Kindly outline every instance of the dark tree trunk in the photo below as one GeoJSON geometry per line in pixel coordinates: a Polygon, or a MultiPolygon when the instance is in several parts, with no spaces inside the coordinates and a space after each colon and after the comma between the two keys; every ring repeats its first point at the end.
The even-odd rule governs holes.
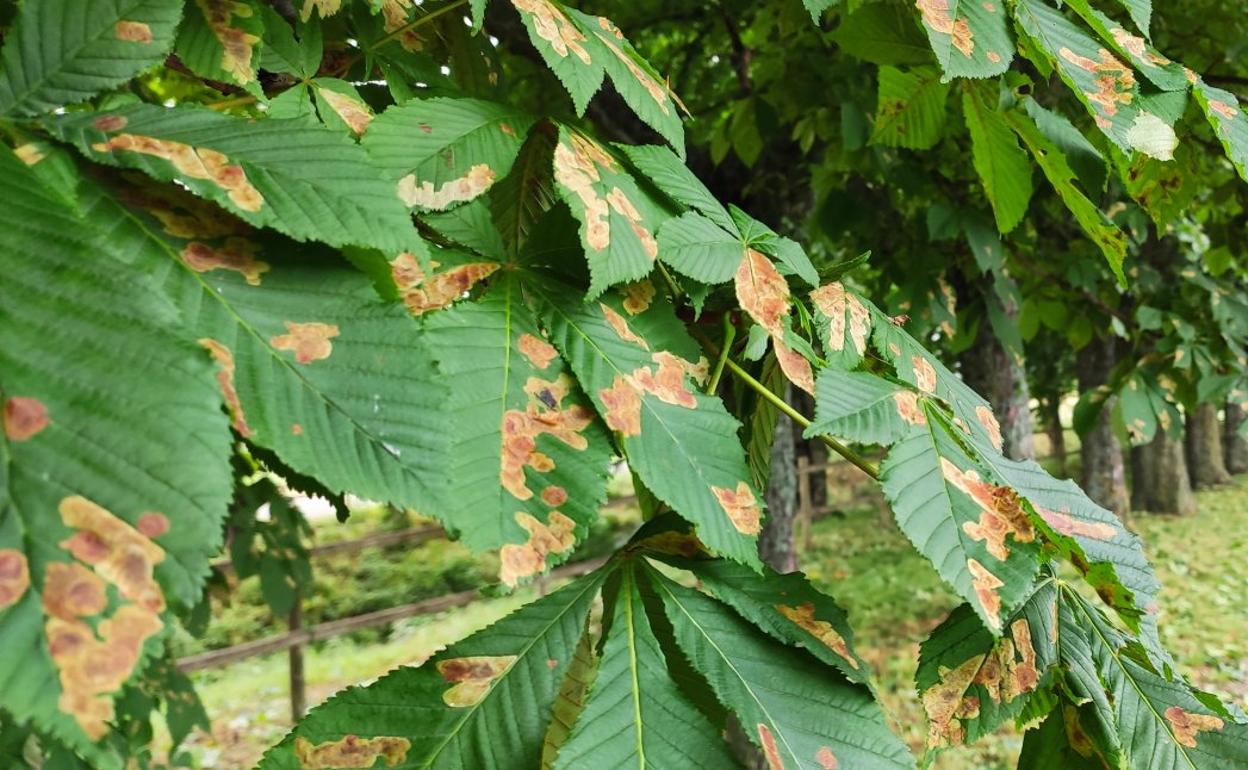
{"type": "Polygon", "coordinates": [[[1060,412],[1060,398],[1056,396],[1045,401],[1042,406],[1042,411],[1045,431],[1049,441],[1050,453],[1050,460],[1055,470],[1055,474],[1060,477],[1068,477],[1067,456],[1067,451],[1065,439],[1065,429],[1061,423],[1060,412]]]}
{"type": "Polygon", "coordinates": [[[1187,413],[1185,442],[1187,463],[1191,481],[1191,486],[1195,489],[1206,489],[1229,483],[1231,479],[1226,467],[1223,456],[1222,430],[1217,415],[1217,407],[1210,403],[1201,403],[1187,413]]]}
{"type": "Polygon", "coordinates": [[[1183,443],[1169,437],[1165,430],[1158,428],[1155,438],[1148,444],[1136,447],[1132,451],[1132,465],[1133,485],[1131,502],[1134,509],[1159,513],[1190,515],[1196,511],[1196,501],[1191,489],[1183,443]]]}
{"type": "MultiPolygon", "coordinates": [[[[796,455],[805,456],[811,467],[827,465],[828,460],[828,447],[818,438],[805,438],[795,429],[796,455]]],[[[812,474],[810,481],[810,501],[812,509],[821,510],[827,505],[828,495],[827,471],[812,474]]],[[[794,405],[803,414],[812,416],[815,412],[815,398],[801,390],[794,390],[794,405]]]]}
{"type": "MultiPolygon", "coordinates": [[[[770,479],[764,495],[767,509],[766,518],[759,540],[758,548],[761,560],[781,574],[797,570],[795,539],[795,530],[797,507],[797,487],[795,427],[789,419],[781,417],[776,426],[775,438],[771,448],[771,470],[770,479]]],[[[786,400],[791,397],[791,393],[785,393],[786,400]]]]}
{"type": "Polygon", "coordinates": [[[1228,471],[1233,474],[1248,473],[1248,441],[1238,433],[1246,418],[1244,409],[1242,405],[1233,401],[1227,401],[1225,405],[1224,438],[1224,446],[1225,464],[1228,471]]]}
{"type": "Polygon", "coordinates": [[[1013,459],[1034,459],[1033,427],[1030,410],[1030,396],[1024,364],[1008,351],[993,331],[987,320],[981,322],[975,342],[960,358],[962,375],[967,384],[990,402],[1001,429],[1004,455],[1013,459]]]}
{"type": "MultiPolygon", "coordinates": [[[[1081,452],[1081,485],[1091,499],[1120,516],[1125,516],[1130,510],[1132,502],[1127,489],[1122,448],[1112,428],[1111,416],[1113,403],[1111,399],[1105,403],[1092,428],[1082,437],[1081,452]]],[[[1115,342],[1113,338],[1096,338],[1079,352],[1076,361],[1076,370],[1080,392],[1088,392],[1106,383],[1115,361],[1115,342]]]]}

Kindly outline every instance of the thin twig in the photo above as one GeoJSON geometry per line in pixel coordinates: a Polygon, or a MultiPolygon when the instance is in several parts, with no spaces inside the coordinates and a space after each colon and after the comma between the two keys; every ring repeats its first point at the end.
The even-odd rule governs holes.
{"type": "Polygon", "coordinates": [[[723,318],[724,330],[724,337],[719,356],[715,368],[705,389],[708,394],[713,394],[717,391],[728,356],[735,338],[736,330],[730,313],[725,313],[723,318]]]}

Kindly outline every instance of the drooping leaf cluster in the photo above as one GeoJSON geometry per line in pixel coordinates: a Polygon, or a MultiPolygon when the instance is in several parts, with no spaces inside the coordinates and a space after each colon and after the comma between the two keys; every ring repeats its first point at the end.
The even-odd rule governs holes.
{"type": "MultiPolygon", "coordinates": [[[[816,399],[809,435],[885,449],[877,475],[902,530],[967,604],[929,639],[918,678],[934,750],[974,738],[1007,719],[1036,722],[1021,760],[1155,767],[1227,767],[1248,757],[1243,717],[1187,685],[1162,647],[1154,615],[1157,584],[1135,536],[1073,485],[1005,457],[990,405],[884,312],[759,219],[718,199],[684,164],[683,104],[613,22],[546,0],[496,2],[528,39],[493,45],[484,3],[304,2],[296,15],[250,0],[25,1],[17,8],[0,53],[0,269],[0,382],[5,432],[0,469],[0,639],[13,654],[0,661],[2,729],[31,732],[44,748],[112,769],[137,756],[122,725],[133,719],[132,691],[157,665],[176,618],[191,618],[231,506],[244,511],[269,493],[237,478],[240,455],[332,494],[352,493],[434,517],[472,548],[500,551],[500,582],[512,588],[570,557],[598,514],[612,457],[625,458],[656,513],[605,565],[455,645],[429,662],[341,694],[315,711],[263,760],[262,768],[599,766],[734,766],[724,729],[735,723],[771,767],[913,767],[913,757],[887,726],[842,610],[798,575],[776,575],[758,560],[764,493],[742,436],[765,436],[749,406],[777,397],[750,369],[775,371],[816,399]],[[613,144],[582,117],[605,81],[662,144],[613,144]],[[508,59],[522,52],[568,90],[573,106],[541,110],[507,95],[508,59]],[[1066,564],[1100,603],[1052,575],[1066,564]]],[[[1133,66],[1166,68],[1132,35],[1105,45],[1134,54],[1130,66],[1041,0],[963,5],[930,1],[915,9],[946,79],[1003,73],[1016,43],[1060,72],[1125,156],[1166,158],[1179,142],[1170,93],[1192,89],[1242,167],[1241,108],[1194,75],[1136,81],[1133,66]]],[[[1003,111],[989,88],[962,92],[976,163],[1003,230],[1025,216],[1017,134],[1082,225],[1112,255],[1117,236],[1074,185],[1074,173],[1026,100],[1003,111]]],[[[923,147],[950,87],[934,70],[881,73],[877,143],[923,147]]],[[[233,533],[267,540],[269,557],[251,565],[241,544],[234,560],[268,578],[278,606],[299,581],[297,526],[280,507],[271,526],[233,533]]],[[[1095,8],[1071,4],[1089,24],[1108,24],[1095,8]]]]}

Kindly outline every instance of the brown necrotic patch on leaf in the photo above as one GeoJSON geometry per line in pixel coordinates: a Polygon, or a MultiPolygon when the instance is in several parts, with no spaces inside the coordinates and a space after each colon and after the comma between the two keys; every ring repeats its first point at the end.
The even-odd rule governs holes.
{"type": "Polygon", "coordinates": [[[1120,105],[1127,105],[1133,101],[1136,82],[1133,70],[1115,57],[1105,48],[1098,49],[1099,60],[1094,60],[1076,53],[1066,46],[1059,50],[1060,56],[1069,63],[1096,76],[1095,82],[1097,90],[1093,92],[1084,92],[1089,101],[1096,105],[1102,116],[1111,117],[1118,113],[1120,105]]]}
{"type": "Polygon", "coordinates": [[[524,410],[511,409],[503,413],[501,429],[500,483],[511,495],[520,500],[529,500],[534,494],[527,484],[525,468],[531,468],[538,473],[547,473],[556,468],[553,459],[537,450],[537,438],[546,433],[573,449],[584,450],[589,444],[581,432],[592,422],[592,413],[578,403],[565,408],[561,405],[574,383],[566,374],[561,374],[554,382],[534,377],[528,379],[525,386],[528,402],[524,410]]]}
{"type": "Polygon", "coordinates": [[[28,561],[24,553],[16,549],[5,548],[0,550],[0,611],[4,610],[18,602],[30,586],[30,577],[28,561]]]}
{"type": "Polygon", "coordinates": [[[407,738],[386,736],[363,738],[350,733],[341,739],[313,744],[301,735],[295,740],[294,753],[302,770],[367,770],[373,767],[378,759],[383,759],[386,767],[395,767],[405,762],[411,744],[407,738]]]}
{"type": "Polygon", "coordinates": [[[15,147],[13,151],[16,157],[23,163],[28,166],[32,166],[37,164],[47,156],[44,147],[41,143],[32,142],[28,142],[15,147]]]}
{"type": "Polygon", "coordinates": [[[210,338],[200,338],[198,343],[208,350],[218,365],[217,379],[227,407],[230,413],[234,429],[243,437],[248,437],[252,435],[252,431],[246,421],[239,397],[234,384],[235,366],[233,355],[229,348],[217,341],[210,338]]]}
{"type": "Polygon", "coordinates": [[[977,717],[980,709],[979,699],[973,696],[967,697],[967,692],[978,672],[985,656],[979,655],[967,660],[953,669],[939,667],[939,680],[921,694],[929,725],[927,745],[933,748],[959,746],[965,741],[965,730],[961,720],[977,717]]]}
{"type": "Polygon", "coordinates": [[[241,165],[231,165],[225,155],[217,151],[152,137],[126,133],[113,136],[106,142],[92,144],[92,149],[97,152],[112,152],[125,151],[153,156],[171,163],[178,172],[190,178],[208,180],[223,189],[234,204],[244,211],[255,212],[262,208],[264,199],[259,192],[248,180],[241,165]]]}
{"type": "MultiPolygon", "coordinates": [[[[415,255],[409,252],[403,252],[390,262],[392,276],[404,302],[411,313],[418,316],[431,311],[445,308],[464,295],[475,285],[499,269],[499,263],[489,262],[469,263],[427,276],[415,255]]],[[[430,266],[435,270],[440,265],[434,261],[430,266]]]]}
{"type": "Polygon", "coordinates": [[[927,393],[934,393],[936,388],[936,373],[934,367],[928,360],[921,356],[916,355],[911,358],[916,388],[927,393]]]}
{"type": "Polygon", "coordinates": [[[400,179],[397,186],[398,197],[407,205],[438,211],[444,210],[456,204],[473,200],[490,188],[497,179],[497,173],[485,163],[472,165],[463,176],[443,183],[441,187],[436,187],[432,181],[419,182],[414,174],[408,174],[400,179]]]}
{"type": "Polygon", "coordinates": [[[540,497],[545,504],[552,507],[557,507],[563,504],[569,498],[566,489],[557,485],[551,485],[542,490],[540,497]]]}
{"type": "Polygon", "coordinates": [[[813,603],[807,602],[795,607],[778,604],[774,607],[779,613],[817,639],[824,645],[844,659],[854,669],[859,669],[859,662],[851,653],[845,640],[829,622],[817,619],[813,603]]]}
{"type": "Polygon", "coordinates": [[[814,396],[815,380],[811,364],[805,357],[782,342],[777,336],[773,341],[777,360],[785,377],[797,387],[814,396]]]}
{"type": "Polygon", "coordinates": [[[517,659],[515,655],[504,656],[476,656],[446,659],[437,662],[436,669],[443,678],[454,686],[446,690],[442,697],[446,705],[455,708],[464,708],[476,705],[485,697],[495,680],[507,672],[517,659]]]}
{"type": "Polygon", "coordinates": [[[692,557],[709,553],[699,539],[691,532],[682,532],[669,530],[641,540],[639,544],[647,550],[662,553],[692,557]]]}
{"type": "Polygon", "coordinates": [[[149,25],[145,23],[125,20],[119,20],[115,25],[115,35],[118,40],[129,42],[148,43],[152,42],[152,33],[149,25]]]}
{"type": "Polygon", "coordinates": [[[1233,120],[1239,114],[1239,110],[1235,107],[1222,101],[1211,99],[1208,102],[1209,108],[1226,120],[1233,120]]]}
{"type": "Polygon", "coordinates": [[[952,36],[952,45],[968,58],[972,56],[975,45],[972,31],[967,20],[963,18],[955,20],[949,6],[949,0],[916,0],[916,6],[920,12],[924,23],[933,31],[952,36]]]}
{"type": "Polygon", "coordinates": [[[1037,667],[1037,657],[1032,641],[1028,620],[1020,618],[1011,624],[1011,637],[1002,638],[992,653],[984,659],[975,677],[974,683],[982,686],[994,703],[1010,703],[1021,695],[1035,690],[1039,682],[1040,673],[1037,667]]]}
{"type": "Polygon", "coordinates": [[[117,115],[103,115],[93,120],[92,125],[96,129],[107,132],[115,132],[127,126],[128,120],[125,116],[117,115]]]}
{"type": "Polygon", "coordinates": [[[576,522],[558,511],[552,511],[548,517],[548,524],[527,513],[519,512],[515,515],[516,522],[530,534],[528,540],[522,544],[506,544],[500,550],[500,580],[509,587],[515,587],[522,579],[541,573],[545,568],[547,556],[551,554],[564,554],[574,546],[576,522]]]}
{"type": "Polygon", "coordinates": [[[978,405],[975,409],[976,418],[988,433],[990,441],[999,452],[1002,449],[1003,441],[999,423],[991,409],[982,405],[978,405]]]}
{"type": "Polygon", "coordinates": [[[514,7],[523,15],[528,16],[534,32],[540,38],[546,41],[558,56],[565,58],[571,53],[586,65],[591,64],[591,56],[583,45],[587,38],[577,26],[553,3],[548,0],[512,0],[514,7]]]}
{"type": "Polygon", "coordinates": [[[1194,713],[1186,711],[1178,707],[1169,707],[1164,713],[1166,720],[1170,723],[1176,742],[1189,748],[1195,748],[1197,744],[1197,734],[1206,731],[1220,731],[1224,726],[1223,720],[1214,716],[1194,713]]]}
{"type": "Polygon", "coordinates": [[[894,392],[893,397],[899,415],[905,422],[915,425],[925,425],[927,421],[926,413],[919,404],[917,394],[908,390],[894,392]]]}
{"type": "Polygon", "coordinates": [[[557,181],[577,196],[584,208],[584,238],[587,246],[596,251],[606,249],[610,244],[612,235],[609,215],[612,210],[626,219],[648,257],[652,260],[657,257],[658,245],[651,231],[644,225],[640,214],[624,192],[618,187],[614,187],[604,195],[599,194],[597,186],[602,180],[601,170],[612,171],[618,167],[615,159],[595,142],[578,134],[571,134],[568,143],[560,141],[554,150],[554,173],[557,181]]]}
{"type": "Polygon", "coordinates": [[[124,597],[144,609],[154,613],[164,609],[165,601],[163,593],[153,577],[154,566],[165,559],[165,551],[129,524],[102,507],[81,496],[71,496],[60,501],[59,510],[64,524],[78,532],[73,536],[61,542],[60,546],[71,551],[75,557],[93,566],[95,572],[117,587],[124,597]]]}
{"type": "Polygon", "coordinates": [[[155,538],[164,535],[169,531],[170,525],[168,518],[162,513],[158,512],[151,511],[141,514],[135,526],[141,534],[149,538],[155,538]]]}
{"type": "Polygon", "coordinates": [[[816,753],[815,758],[821,770],[837,770],[838,766],[838,761],[830,747],[822,745],[816,753]]]}
{"type": "Polygon", "coordinates": [[[610,388],[600,389],[598,394],[604,408],[604,419],[609,428],[626,436],[640,435],[640,411],[641,405],[640,394],[624,375],[617,375],[610,388]]]}
{"type": "Polygon", "coordinates": [[[711,486],[711,490],[721,505],[733,526],[738,532],[748,535],[757,535],[761,528],[761,510],[750,487],[743,481],[737,483],[735,490],[721,487],[711,486]]]}
{"type": "Polygon", "coordinates": [[[317,93],[342,120],[355,135],[360,136],[366,131],[374,116],[362,100],[327,88],[319,88],[317,93]]]}
{"type": "Polygon", "coordinates": [[[783,319],[789,314],[789,286],[768,258],[752,248],[747,248],[734,279],[736,294],[742,308],[774,338],[783,339],[784,329],[783,319]]]}
{"type": "Polygon", "coordinates": [[[783,770],[784,766],[774,735],[768,726],[763,723],[757,723],[757,729],[760,743],[767,766],[767,770],[783,770]]]}
{"type": "Polygon", "coordinates": [[[228,237],[220,248],[214,248],[209,245],[196,241],[189,242],[179,254],[185,265],[196,272],[203,273],[218,269],[230,270],[240,273],[250,286],[260,285],[261,275],[270,269],[270,265],[255,258],[259,248],[254,242],[238,237],[228,237]]]}
{"type": "Polygon", "coordinates": [[[296,363],[305,364],[328,358],[332,352],[332,344],[331,339],[339,335],[339,327],[335,324],[329,324],[317,322],[302,322],[284,321],[288,334],[271,336],[270,343],[276,350],[294,351],[296,363]]]}
{"type": "Polygon", "coordinates": [[[119,690],[130,677],[141,659],[144,642],[161,629],[163,624],[155,612],[130,604],[124,604],[112,616],[100,622],[98,628],[99,639],[89,625],[79,620],[67,620],[53,616],[48,618],[45,628],[52,660],[58,671],[62,691],[58,704],[60,710],[72,716],[91,740],[100,740],[109,730],[108,722],[114,717],[112,694],[119,690]]]}
{"type": "Polygon", "coordinates": [[[605,303],[599,303],[605,318],[615,333],[623,340],[637,345],[643,349],[649,350],[649,345],[645,340],[637,336],[629,327],[626,319],[605,303]]]}
{"type": "MultiPolygon", "coordinates": [[[[633,58],[624,51],[607,35],[600,32],[595,32],[598,38],[625,66],[631,74],[656,103],[663,115],[668,115],[671,111],[669,95],[670,91],[665,85],[661,84],[642,69],[633,58]]],[[[614,32],[617,39],[623,37],[610,21],[600,17],[600,22],[604,22],[611,27],[609,31],[614,32]]]]}
{"type": "Polygon", "coordinates": [[[105,582],[96,573],[75,562],[51,562],[46,567],[42,597],[45,614],[65,620],[94,616],[104,611],[108,602],[105,582]]]}
{"type": "Polygon", "coordinates": [[[690,409],[696,408],[697,401],[685,382],[686,374],[696,379],[701,373],[701,362],[695,365],[665,350],[652,354],[651,358],[657,365],[657,371],[652,372],[650,367],[640,367],[628,378],[633,387],[642,392],[652,394],[664,402],[690,409]]]}
{"type": "Polygon", "coordinates": [[[1055,511],[1038,507],[1036,511],[1047,524],[1060,534],[1068,536],[1081,536],[1101,540],[1111,540],[1119,531],[1112,525],[1102,522],[1090,522],[1077,519],[1068,513],[1055,511]]]}
{"type": "Polygon", "coordinates": [[[1110,30],[1111,35],[1118,44],[1144,66],[1157,66],[1171,64],[1170,60],[1163,56],[1147,49],[1146,41],[1142,37],[1133,35],[1121,27],[1115,27],[1110,30]]]}
{"type": "Polygon", "coordinates": [[[1005,585],[997,576],[985,568],[978,560],[972,558],[967,560],[967,567],[972,577],[972,587],[981,606],[988,617],[990,626],[995,630],[1000,628],[1000,618],[1001,602],[998,590],[1005,585]]]}
{"type": "Polygon", "coordinates": [[[386,32],[391,33],[399,32],[399,41],[403,48],[411,53],[423,50],[424,46],[424,40],[419,29],[407,27],[409,13],[414,0],[383,0],[381,10],[384,20],[383,25],[386,32]]]}
{"type": "Polygon", "coordinates": [[[6,399],[3,410],[3,427],[5,436],[8,440],[16,442],[29,440],[46,428],[50,421],[46,407],[39,399],[31,397],[16,396],[6,399]]]}
{"type": "Polygon", "coordinates": [[[244,19],[252,16],[253,10],[247,3],[234,0],[196,0],[210,30],[222,48],[220,67],[244,85],[255,78],[255,74],[252,59],[256,44],[261,38],[233,25],[233,17],[244,19]]]}
{"type": "Polygon", "coordinates": [[[648,309],[656,292],[652,282],[648,279],[643,279],[623,286],[624,296],[622,306],[629,315],[636,315],[648,309]]]}
{"type": "Polygon", "coordinates": [[[870,312],[864,303],[855,295],[845,290],[843,283],[833,282],[816,289],[810,296],[812,301],[820,312],[829,319],[830,327],[828,344],[832,351],[840,351],[844,349],[847,332],[854,350],[860,355],[865,354],[870,326],[870,312]]]}
{"type": "Polygon", "coordinates": [[[517,346],[521,354],[536,368],[540,370],[545,370],[558,355],[557,351],[554,346],[539,337],[528,333],[523,333],[518,340],[517,346]]]}
{"type": "Polygon", "coordinates": [[[978,522],[965,522],[962,526],[963,531],[977,541],[983,541],[988,551],[995,558],[1004,562],[1011,551],[1005,541],[1007,536],[1012,536],[1015,541],[1025,543],[1035,541],[1035,530],[1022,506],[1021,498],[1011,487],[995,485],[981,479],[975,470],[962,471],[947,458],[941,457],[942,474],[949,483],[968,496],[982,509],[978,522]]]}

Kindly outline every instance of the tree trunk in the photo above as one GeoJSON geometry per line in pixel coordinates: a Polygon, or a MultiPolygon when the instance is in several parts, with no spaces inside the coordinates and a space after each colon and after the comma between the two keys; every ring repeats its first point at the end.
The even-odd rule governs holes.
{"type": "Polygon", "coordinates": [[[1196,501],[1191,489],[1185,458],[1184,446],[1180,441],[1170,438],[1163,429],[1158,428],[1155,438],[1148,444],[1136,447],[1132,450],[1133,485],[1131,503],[1133,508],[1158,513],[1189,515],[1196,511],[1196,501]]]}
{"type": "MultiPolygon", "coordinates": [[[[826,465],[828,461],[828,447],[818,438],[804,438],[795,429],[796,455],[805,456],[812,467],[826,465]]],[[[816,510],[822,510],[827,504],[828,494],[827,471],[812,474],[810,481],[810,489],[811,507],[816,510]]],[[[815,415],[815,398],[802,390],[793,390],[794,405],[802,414],[815,415]]]]}
{"type": "MultiPolygon", "coordinates": [[[[758,543],[760,559],[779,573],[794,572],[797,568],[795,541],[795,529],[797,508],[797,488],[795,426],[788,418],[782,417],[776,425],[775,438],[771,448],[771,474],[764,496],[767,510],[766,519],[758,543]]],[[[786,393],[786,401],[792,393],[786,393]]]]}
{"type": "Polygon", "coordinates": [[[1239,474],[1248,472],[1248,440],[1240,436],[1239,430],[1246,418],[1243,405],[1229,400],[1225,405],[1224,438],[1224,450],[1226,469],[1233,474],[1239,474]]]}
{"type": "Polygon", "coordinates": [[[1224,462],[1223,453],[1222,430],[1218,420],[1217,407],[1210,403],[1201,403],[1194,409],[1188,411],[1186,422],[1186,459],[1192,487],[1196,489],[1206,489],[1229,483],[1231,479],[1224,462]]]}
{"type": "Polygon", "coordinates": [[[1050,453],[1050,460],[1055,470],[1055,475],[1062,477],[1068,476],[1067,453],[1065,438],[1065,430],[1061,423],[1060,412],[1060,397],[1054,397],[1043,404],[1042,409],[1045,431],[1049,441],[1050,453]]]}
{"type": "MultiPolygon", "coordinates": [[[[1092,428],[1082,437],[1081,454],[1081,485],[1091,499],[1121,517],[1126,515],[1132,506],[1126,483],[1122,448],[1113,430],[1111,417],[1113,402],[1112,398],[1105,403],[1092,428]]],[[[1076,370],[1080,392],[1088,392],[1105,384],[1115,361],[1115,340],[1111,338],[1096,338],[1077,354],[1076,370]]]]}
{"type": "Polygon", "coordinates": [[[967,384],[990,402],[1001,429],[1004,455],[1013,459],[1034,459],[1033,427],[1030,410],[1030,396],[1024,364],[1008,351],[996,336],[988,322],[984,320],[980,325],[975,343],[960,357],[962,375],[967,384]]]}

